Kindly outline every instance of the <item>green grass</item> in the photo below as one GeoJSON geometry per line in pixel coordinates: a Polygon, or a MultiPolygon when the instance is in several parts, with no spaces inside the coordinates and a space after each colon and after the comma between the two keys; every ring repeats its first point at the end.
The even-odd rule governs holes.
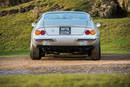
{"type": "Polygon", "coordinates": [[[44,8],[47,10],[42,9],[44,10],[42,11],[49,11],[55,9],[53,10],[62,8],[62,10],[67,10],[82,11],[86,11],[87,12],[90,8],[96,1],[97,0],[91,0],[91,2],[90,2],[83,0],[44,0],[44,2],[37,3],[36,1],[37,5],[39,5],[39,6],[44,4],[48,4],[48,6],[44,8]],[[57,6],[58,4],[58,8],[57,6]]]}
{"type": "Polygon", "coordinates": [[[31,23],[33,20],[32,15],[31,17],[31,13],[23,13],[25,14],[20,13],[18,14],[17,14],[9,16],[5,16],[1,18],[0,19],[0,35],[1,33],[0,40],[0,51],[8,51],[23,50],[29,50],[30,41],[32,26],[31,28],[31,23]]]}
{"type": "Polygon", "coordinates": [[[0,56],[29,56],[30,55],[30,51],[28,50],[20,50],[16,51],[5,51],[1,52],[3,51],[0,52],[0,56]]]}
{"type": "MultiPolygon", "coordinates": [[[[29,55],[29,49],[30,44],[31,32],[33,28],[31,27],[31,23],[35,20],[31,12],[26,12],[28,13],[22,13],[14,14],[9,16],[5,16],[0,18],[0,56],[8,55],[16,55],[18,50],[18,55],[20,55],[20,53],[19,53],[21,50],[21,55],[29,55]],[[24,52],[25,50],[28,51],[27,53],[24,52]],[[10,53],[7,53],[8,52],[10,53]]],[[[106,53],[123,54],[129,54],[130,52],[130,19],[128,16],[127,18],[109,19],[103,19],[97,18],[96,17],[95,22],[99,22],[103,25],[100,27],[101,37],[101,47],[102,53],[106,53]]]]}
{"type": "Polygon", "coordinates": [[[118,54],[123,53],[130,53],[130,18],[120,18],[116,19],[96,19],[95,22],[100,22],[102,25],[100,29],[101,37],[101,41],[102,53],[120,53],[118,54]]]}
{"type": "Polygon", "coordinates": [[[128,17],[129,18],[125,18],[109,19],[96,19],[95,22],[100,22],[102,24],[101,28],[98,29],[100,29],[101,37],[101,41],[102,53],[111,53],[122,54],[124,53],[129,54],[130,52],[130,18],[128,17]]]}
{"type": "Polygon", "coordinates": [[[58,75],[32,75],[16,76],[6,76],[0,77],[0,87],[129,87],[130,85],[130,75],[111,74],[104,75],[102,74],[97,75],[93,74],[87,75],[79,74],[81,75],[77,74],[72,74],[74,75],[70,74],[66,75],[64,74],[60,74],[58,75]]]}

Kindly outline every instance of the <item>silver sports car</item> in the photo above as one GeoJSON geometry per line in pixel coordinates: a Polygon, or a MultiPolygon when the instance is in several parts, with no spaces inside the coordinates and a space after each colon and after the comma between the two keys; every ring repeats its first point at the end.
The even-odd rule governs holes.
{"type": "Polygon", "coordinates": [[[100,23],[95,24],[93,20],[88,13],[84,12],[70,11],[58,11],[54,12],[47,12],[42,15],[39,20],[37,24],[33,23],[32,22],[32,26],[35,28],[32,31],[31,35],[30,54],[31,58],[34,60],[38,60],[45,56],[45,54],[55,54],[63,53],[82,54],[86,54],[91,58],[94,60],[99,60],[101,56],[100,55],[100,34],[97,28],[98,27],[100,26],[100,23]]]}

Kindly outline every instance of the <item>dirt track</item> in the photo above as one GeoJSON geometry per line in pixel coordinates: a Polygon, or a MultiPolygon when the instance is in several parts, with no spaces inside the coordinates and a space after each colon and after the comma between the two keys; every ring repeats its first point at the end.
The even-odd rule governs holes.
{"type": "Polygon", "coordinates": [[[102,55],[102,59],[97,61],[89,60],[90,59],[85,59],[85,56],[75,56],[71,55],[61,56],[52,57],[54,56],[48,57],[46,57],[41,60],[32,60],[28,57],[0,57],[0,76],[7,75],[13,75],[30,74],[45,74],[62,73],[92,73],[90,74],[97,73],[113,73],[126,74],[130,74],[130,54],[128,55],[102,55]]]}

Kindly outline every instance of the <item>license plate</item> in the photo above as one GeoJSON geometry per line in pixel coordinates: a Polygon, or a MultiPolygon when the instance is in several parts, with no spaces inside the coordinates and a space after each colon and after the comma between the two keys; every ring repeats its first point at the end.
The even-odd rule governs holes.
{"type": "Polygon", "coordinates": [[[60,33],[59,31],[60,35],[70,35],[71,33],[71,28],[69,27],[60,27],[60,33]]]}

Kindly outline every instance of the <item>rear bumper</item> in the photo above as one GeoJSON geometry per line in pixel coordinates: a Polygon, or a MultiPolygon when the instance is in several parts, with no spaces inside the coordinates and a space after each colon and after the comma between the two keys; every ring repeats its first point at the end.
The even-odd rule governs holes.
{"type": "Polygon", "coordinates": [[[57,39],[33,39],[32,44],[35,46],[96,46],[98,44],[99,40],[99,38],[95,39],[59,39],[61,40],[57,39]]]}
{"type": "Polygon", "coordinates": [[[70,37],[62,37],[57,38],[41,38],[43,39],[37,38],[33,38],[31,42],[33,46],[42,48],[43,49],[48,53],[59,52],[66,52],[64,53],[69,52],[69,53],[72,52],[79,52],[81,53],[86,52],[98,45],[99,41],[99,38],[85,38],[79,37],[81,38],[77,37],[79,38],[74,37],[76,38],[72,37],[74,38],[70,37]]]}

